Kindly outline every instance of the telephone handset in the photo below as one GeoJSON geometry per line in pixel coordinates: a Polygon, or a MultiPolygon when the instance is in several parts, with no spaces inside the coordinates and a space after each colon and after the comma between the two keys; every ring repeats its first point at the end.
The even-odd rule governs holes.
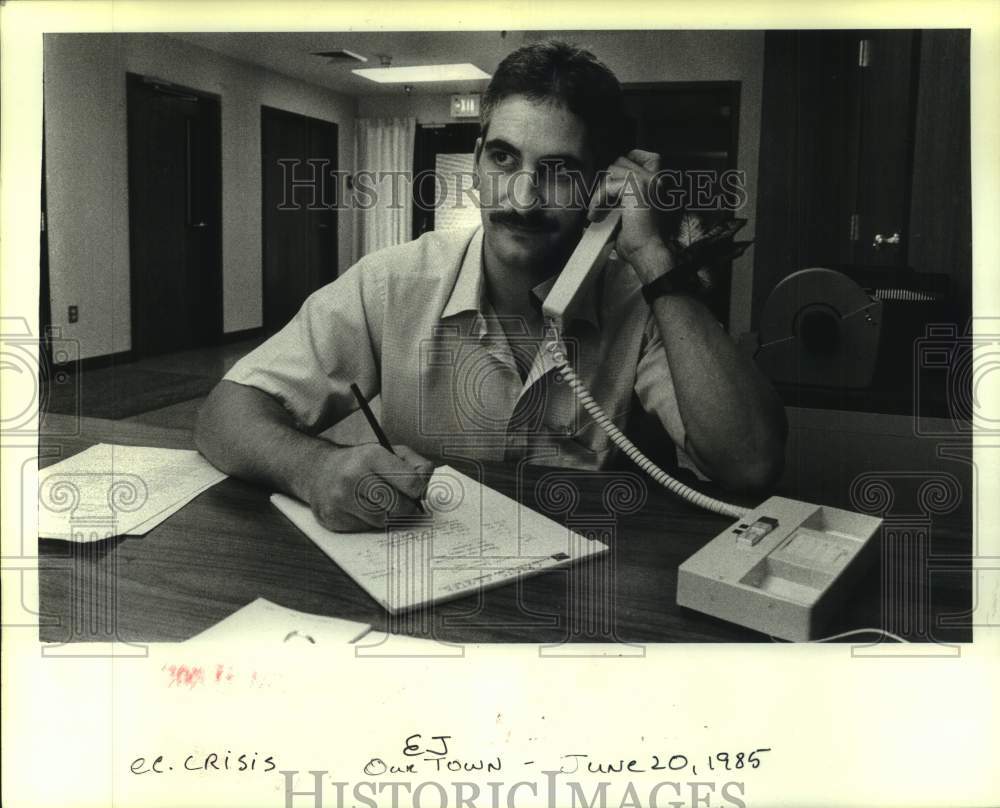
{"type": "MultiPolygon", "coordinates": [[[[677,604],[787,640],[813,640],[824,620],[833,614],[852,584],[860,579],[871,558],[872,540],[882,523],[879,518],[773,496],[752,510],[714,499],[679,482],[654,464],[609,419],[571,368],[560,336],[566,312],[605,264],[621,219],[621,209],[614,209],[602,220],[590,224],[541,307],[546,320],[546,346],[561,376],[571,387],[584,408],[633,462],[660,484],[692,504],[738,520],[678,567],[677,604]]],[[[843,635],[873,631],[891,636],[882,629],[863,629],[843,635]]]]}
{"type": "Polygon", "coordinates": [[[591,222],[584,231],[576,248],[564,267],[542,305],[543,316],[561,326],[564,315],[575,300],[583,295],[587,287],[604,265],[614,245],[614,240],[622,215],[621,209],[616,207],[611,210],[601,221],[591,222]]]}

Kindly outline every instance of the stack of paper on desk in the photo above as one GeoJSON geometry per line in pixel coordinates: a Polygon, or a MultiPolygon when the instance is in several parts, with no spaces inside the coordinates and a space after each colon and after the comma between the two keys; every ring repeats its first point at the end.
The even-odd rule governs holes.
{"type": "Polygon", "coordinates": [[[369,594],[391,613],[472,593],[605,552],[609,548],[599,541],[584,537],[445,465],[436,470],[427,488],[426,507],[429,514],[394,523],[386,529],[359,533],[334,533],[320,525],[306,505],[283,495],[273,495],[271,501],[369,594]]]}
{"type": "Polygon", "coordinates": [[[369,624],[306,613],[284,607],[262,598],[257,599],[193,638],[189,642],[251,643],[257,645],[329,646],[349,643],[365,635],[371,629],[369,624]]]}
{"type": "Polygon", "coordinates": [[[121,535],[143,535],[190,502],[201,493],[227,476],[213,467],[195,451],[99,444],[39,472],[39,537],[61,539],[84,543],[121,535]]]}

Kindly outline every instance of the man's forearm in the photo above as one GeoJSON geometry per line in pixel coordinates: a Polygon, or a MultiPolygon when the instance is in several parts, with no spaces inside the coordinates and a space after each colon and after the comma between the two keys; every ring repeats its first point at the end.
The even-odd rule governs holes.
{"type": "MultiPolygon", "coordinates": [[[[709,476],[726,485],[741,488],[759,488],[774,482],[783,465],[787,425],[783,405],[769,382],[751,360],[741,354],[733,341],[700,301],[685,295],[666,295],[654,300],[653,309],[669,363],[679,410],[686,432],[686,450],[709,476]]],[[[658,245],[635,256],[640,277],[654,278],[671,266],[671,259],[665,248],[658,245]]]]}
{"type": "Polygon", "coordinates": [[[259,390],[224,380],[212,391],[199,415],[195,433],[197,449],[215,466],[228,474],[247,479],[307,501],[308,483],[313,470],[317,468],[321,457],[333,449],[332,444],[305,434],[296,428],[293,419],[275,399],[259,390]]]}
{"type": "Polygon", "coordinates": [[[654,301],[653,308],[670,367],[679,410],[686,432],[686,450],[709,476],[724,484],[740,488],[760,488],[774,482],[782,468],[787,427],[783,405],[770,384],[751,361],[740,354],[735,344],[700,301],[683,295],[661,297],[654,301]]]}

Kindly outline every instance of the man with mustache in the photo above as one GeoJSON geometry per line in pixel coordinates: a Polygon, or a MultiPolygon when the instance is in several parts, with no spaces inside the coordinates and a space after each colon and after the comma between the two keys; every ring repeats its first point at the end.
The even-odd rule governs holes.
{"type": "Polygon", "coordinates": [[[658,280],[674,266],[649,202],[659,155],[629,148],[621,88],[613,73],[588,51],[552,40],[519,48],[500,64],[485,94],[475,162],[483,225],[473,232],[430,233],[413,242],[373,253],[309,298],[290,324],[236,365],[212,393],[200,415],[196,438],[200,451],[221,469],[308,501],[319,520],[335,531],[379,527],[386,517],[359,497],[359,482],[376,474],[404,495],[395,498],[394,510],[412,510],[434,467],[430,458],[444,455],[598,468],[606,467],[616,452],[603,431],[583,412],[546,350],[541,304],[591,219],[617,200],[624,210],[614,253],[594,284],[567,312],[564,338],[573,368],[610,417],[623,428],[636,400],[662,424],[665,443],[682,447],[704,473],[730,489],[763,488],[775,480],[782,467],[786,426],[781,402],[751,361],[746,360],[700,301],[658,280]],[[354,381],[367,397],[382,396],[382,424],[397,454],[378,446],[342,447],[316,436],[357,408],[349,387],[354,381]]]}

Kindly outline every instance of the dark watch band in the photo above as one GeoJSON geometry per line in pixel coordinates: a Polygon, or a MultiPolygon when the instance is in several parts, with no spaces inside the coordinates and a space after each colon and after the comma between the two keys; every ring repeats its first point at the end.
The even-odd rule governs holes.
{"type": "Polygon", "coordinates": [[[666,295],[689,294],[695,293],[697,289],[697,279],[696,272],[675,269],[665,273],[642,287],[642,294],[647,303],[651,306],[655,299],[666,295]]]}

